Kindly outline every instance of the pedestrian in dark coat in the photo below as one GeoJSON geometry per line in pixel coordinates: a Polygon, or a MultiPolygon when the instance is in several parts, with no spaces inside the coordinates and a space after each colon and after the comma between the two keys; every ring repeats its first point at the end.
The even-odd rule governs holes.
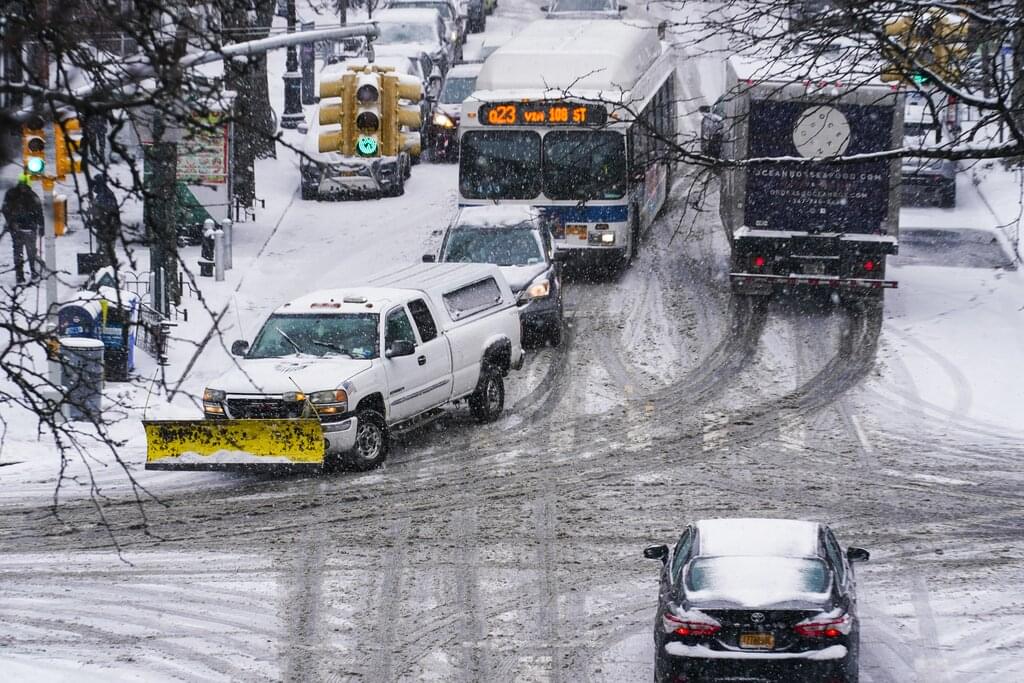
{"type": "Polygon", "coordinates": [[[27,258],[32,280],[38,279],[38,239],[44,229],[44,217],[41,201],[29,184],[29,176],[22,173],[16,186],[7,191],[0,211],[6,222],[5,231],[11,234],[17,283],[21,284],[25,282],[24,271],[24,262],[27,258]]]}
{"type": "Polygon", "coordinates": [[[97,174],[93,179],[92,193],[93,197],[90,216],[92,228],[99,244],[99,252],[105,254],[109,265],[117,264],[115,249],[121,231],[121,220],[118,202],[113,192],[109,187],[105,177],[101,174],[97,174]]]}

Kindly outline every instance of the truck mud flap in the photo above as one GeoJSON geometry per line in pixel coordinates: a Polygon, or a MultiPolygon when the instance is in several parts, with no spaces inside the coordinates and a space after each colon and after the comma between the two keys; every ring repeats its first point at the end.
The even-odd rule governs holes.
{"type": "Polygon", "coordinates": [[[813,276],[801,275],[779,275],[738,273],[730,273],[730,278],[734,286],[741,290],[748,289],[760,291],[779,286],[804,286],[867,290],[876,289],[897,288],[898,281],[864,278],[844,278],[833,276],[817,275],[813,276]]]}
{"type": "Polygon", "coordinates": [[[143,421],[147,442],[146,470],[210,470],[221,469],[244,470],[322,470],[325,456],[325,444],[321,425],[317,419],[239,419],[235,420],[183,420],[143,421]]]}

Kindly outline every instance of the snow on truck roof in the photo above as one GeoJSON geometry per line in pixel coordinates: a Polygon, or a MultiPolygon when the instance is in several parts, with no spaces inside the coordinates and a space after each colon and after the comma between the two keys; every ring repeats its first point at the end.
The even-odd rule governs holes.
{"type": "Polygon", "coordinates": [[[403,301],[411,295],[420,294],[437,295],[500,273],[499,267],[490,264],[468,263],[417,263],[409,266],[401,267],[353,285],[315,291],[287,303],[277,309],[275,313],[289,314],[310,313],[338,314],[353,313],[379,313],[393,302],[403,301]]]}
{"type": "Polygon", "coordinates": [[[818,556],[819,524],[815,522],[778,519],[737,518],[704,520],[697,522],[699,538],[699,556],[765,556],[803,558],[818,556]]]}
{"type": "Polygon", "coordinates": [[[738,80],[759,83],[802,83],[809,81],[814,83],[841,84],[850,89],[874,87],[892,91],[891,84],[881,81],[880,64],[877,59],[851,58],[841,55],[820,55],[815,59],[798,55],[791,57],[774,57],[742,55],[734,55],[727,60],[730,69],[738,80]]]}
{"type": "Polygon", "coordinates": [[[597,20],[573,22],[555,22],[541,20],[530,25],[487,58],[478,78],[476,86],[478,91],[515,91],[542,92],[554,90],[574,94],[603,92],[608,93],[628,92],[663,52],[655,26],[646,22],[597,20]]]}

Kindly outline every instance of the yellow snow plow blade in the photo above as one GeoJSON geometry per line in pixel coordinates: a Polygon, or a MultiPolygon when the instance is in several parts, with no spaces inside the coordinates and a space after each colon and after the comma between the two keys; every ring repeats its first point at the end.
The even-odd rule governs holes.
{"type": "Polygon", "coordinates": [[[319,421],[315,419],[226,419],[222,420],[183,420],[143,421],[147,440],[147,458],[145,468],[155,470],[267,469],[322,469],[325,452],[324,438],[319,421]]]}

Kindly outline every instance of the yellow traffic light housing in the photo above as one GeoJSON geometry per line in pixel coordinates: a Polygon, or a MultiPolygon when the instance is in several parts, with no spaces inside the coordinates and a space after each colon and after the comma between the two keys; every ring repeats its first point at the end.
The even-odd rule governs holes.
{"type": "Polygon", "coordinates": [[[351,157],[354,153],[354,117],[355,73],[344,73],[341,78],[323,81],[320,86],[320,94],[321,100],[319,108],[318,119],[321,126],[338,126],[337,130],[321,131],[318,140],[318,148],[320,152],[336,152],[351,157]],[[333,99],[337,98],[338,102],[325,102],[324,99],[333,99]]]}
{"type": "Polygon", "coordinates": [[[22,127],[22,137],[23,167],[28,174],[33,177],[42,177],[46,171],[46,139],[42,121],[35,121],[22,127]]]}
{"type": "Polygon", "coordinates": [[[382,112],[381,107],[381,75],[375,71],[366,70],[356,76],[358,85],[355,95],[356,106],[355,129],[357,134],[356,145],[356,153],[362,157],[375,157],[381,155],[382,112]]]}
{"type": "Polygon", "coordinates": [[[402,74],[384,73],[381,77],[383,96],[382,111],[385,123],[383,134],[384,155],[394,156],[404,150],[416,158],[420,153],[420,141],[419,130],[422,125],[420,103],[423,97],[422,83],[414,77],[402,74]]]}
{"type": "Polygon", "coordinates": [[[68,174],[82,172],[82,160],[80,154],[81,145],[83,140],[80,123],[76,117],[54,124],[54,136],[56,167],[56,177],[62,179],[68,174]]]}
{"type": "Polygon", "coordinates": [[[959,81],[962,75],[960,63],[968,54],[966,42],[969,26],[966,17],[935,8],[913,14],[905,14],[886,21],[883,28],[884,34],[897,44],[896,48],[887,44],[882,45],[882,55],[887,63],[882,67],[881,80],[907,82],[919,87],[928,83],[929,77],[925,70],[944,80],[959,81]]]}

